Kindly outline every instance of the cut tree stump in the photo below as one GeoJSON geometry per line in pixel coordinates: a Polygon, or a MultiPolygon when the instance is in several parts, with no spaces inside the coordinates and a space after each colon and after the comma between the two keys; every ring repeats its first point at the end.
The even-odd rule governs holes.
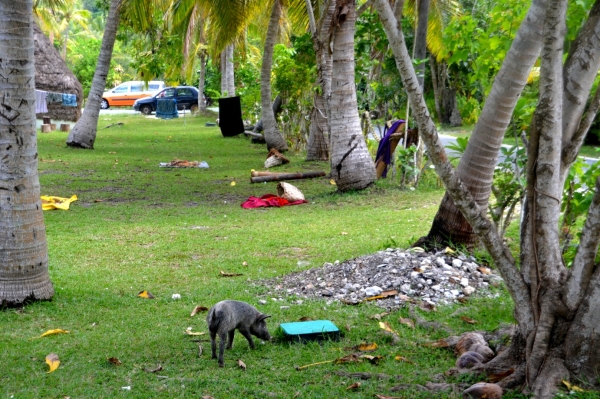
{"type": "Polygon", "coordinates": [[[51,130],[53,131],[57,130],[57,124],[55,123],[51,123],[50,126],[51,126],[51,130]]]}
{"type": "Polygon", "coordinates": [[[41,133],[50,133],[51,131],[51,125],[49,124],[42,124],[41,127],[41,133]]]}
{"type": "Polygon", "coordinates": [[[60,127],[60,131],[63,132],[69,132],[70,130],[70,124],[61,124],[60,127]]]}

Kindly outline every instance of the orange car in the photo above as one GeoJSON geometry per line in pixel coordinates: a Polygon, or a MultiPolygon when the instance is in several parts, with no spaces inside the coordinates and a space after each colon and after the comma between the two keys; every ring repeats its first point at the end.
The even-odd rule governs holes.
{"type": "Polygon", "coordinates": [[[141,81],[129,81],[121,84],[110,90],[103,93],[101,104],[101,109],[108,109],[109,107],[120,106],[132,106],[135,101],[140,98],[148,97],[153,95],[165,87],[165,83],[162,81],[152,81],[148,82],[147,87],[145,82],[141,81]]]}

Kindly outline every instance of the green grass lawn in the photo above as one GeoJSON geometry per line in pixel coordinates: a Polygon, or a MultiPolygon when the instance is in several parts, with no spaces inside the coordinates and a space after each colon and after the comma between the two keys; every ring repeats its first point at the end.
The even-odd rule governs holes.
{"type": "MultiPolygon", "coordinates": [[[[401,345],[393,345],[370,316],[384,311],[371,303],[356,307],[322,301],[305,301],[300,305],[291,305],[294,297],[272,302],[268,289],[255,281],[374,252],[395,243],[401,247],[427,232],[443,193],[431,175],[417,191],[401,191],[394,182],[383,181],[360,193],[338,194],[328,178],[294,181],[310,203],[292,207],[245,210],[239,205],[250,196],[276,192],[276,183],[250,184],[250,169],[261,170],[266,154],[264,146],[251,144],[245,137],[223,138],[217,128],[204,126],[207,119],[199,117],[163,121],[136,115],[101,116],[95,150],[78,150],[65,147],[66,133],[55,132],[38,136],[40,181],[43,195],[79,196],[68,211],[44,212],[49,246],[49,270],[56,292],[53,301],[32,304],[21,310],[9,309],[0,310],[0,398],[187,398],[208,395],[218,398],[373,398],[375,394],[428,399],[431,393],[389,391],[395,385],[427,382],[453,365],[456,359],[449,350],[425,348],[422,343],[444,337],[442,333],[410,328],[398,322],[400,317],[409,317],[406,308],[383,318],[401,335],[401,345]],[[222,299],[244,300],[273,316],[267,322],[273,335],[278,325],[305,317],[330,319],[344,331],[342,341],[303,345],[278,342],[265,344],[252,351],[238,333],[232,351],[226,351],[224,370],[211,358],[208,337],[184,335],[187,328],[206,333],[205,313],[189,317],[195,305],[211,306],[222,299]],[[380,348],[373,354],[385,356],[379,366],[366,363],[342,365],[328,363],[296,371],[294,367],[338,358],[350,353],[346,348],[363,342],[376,342],[380,348]],[[363,381],[357,392],[345,389],[356,380],[334,374],[338,371],[386,373],[399,379],[363,381]],[[157,165],[176,159],[207,161],[210,169],[164,169],[157,165]],[[44,357],[56,352],[62,364],[50,375],[44,357]],[[67,329],[71,333],[34,339],[48,329],[67,329]],[[148,289],[156,299],[141,299],[136,294],[148,289]],[[220,271],[244,274],[233,278],[219,277],[220,271]],[[248,366],[245,372],[236,365],[239,358],[248,366]],[[117,366],[106,359],[116,357],[123,363],[117,366]],[[267,305],[258,305],[259,298],[268,300],[267,305]],[[163,371],[148,372],[159,364],[163,371]],[[124,126],[103,127],[121,121],[124,126]],[[410,363],[393,359],[403,355],[410,363]],[[200,357],[197,339],[204,349],[200,357]]],[[[500,323],[512,321],[512,303],[504,289],[497,289],[495,298],[472,298],[467,304],[442,307],[421,317],[445,323],[457,333],[475,329],[494,330],[500,323]],[[478,321],[474,327],[450,315],[460,306],[469,308],[462,314],[478,321]]],[[[287,154],[291,162],[277,170],[288,171],[328,170],[328,164],[304,162],[303,154],[287,154]]]]}

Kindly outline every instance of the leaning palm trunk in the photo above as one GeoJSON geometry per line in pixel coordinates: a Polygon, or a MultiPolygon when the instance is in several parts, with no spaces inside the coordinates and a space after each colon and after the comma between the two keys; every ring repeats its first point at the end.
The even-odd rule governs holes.
{"type": "MultiPolygon", "coordinates": [[[[504,134],[510,122],[513,111],[521,92],[527,81],[530,70],[538,58],[542,40],[541,32],[547,0],[534,0],[524,20],[519,29],[496,77],[489,95],[469,141],[468,145],[458,165],[457,172],[465,185],[471,192],[479,207],[486,210],[491,190],[493,176],[504,134]]],[[[471,227],[447,193],[443,199],[427,236],[419,240],[418,244],[424,246],[445,246],[449,244],[459,244],[472,245],[476,238],[471,227]]]]}
{"type": "Polygon", "coordinates": [[[354,64],[354,35],[356,15],[356,7],[355,0],[337,0],[336,5],[336,10],[332,21],[333,31],[333,54],[332,85],[329,120],[331,143],[331,174],[340,191],[357,190],[362,190],[374,182],[376,178],[375,165],[366,145],[361,129],[356,99],[354,64]]]}
{"type": "Polygon", "coordinates": [[[314,93],[314,102],[310,117],[311,121],[310,126],[309,136],[307,144],[307,161],[327,161],[329,158],[329,129],[327,117],[329,106],[326,102],[330,97],[332,73],[332,59],[329,49],[329,36],[328,32],[335,8],[335,0],[330,0],[327,8],[323,13],[318,26],[315,21],[310,0],[306,0],[307,7],[311,23],[311,31],[313,42],[313,47],[316,55],[317,65],[317,89],[314,93]]]}
{"type": "Polygon", "coordinates": [[[262,67],[261,68],[261,114],[263,126],[263,133],[268,149],[276,148],[279,151],[287,151],[288,147],[285,139],[277,127],[275,117],[271,103],[271,78],[273,51],[277,37],[280,15],[281,17],[281,0],[275,0],[273,6],[264,47],[262,67]]]}
{"type": "MultiPolygon", "coordinates": [[[[600,241],[600,176],[596,181],[596,190],[582,233],[578,249],[570,271],[565,267],[558,243],[558,217],[561,208],[561,165],[565,146],[562,116],[565,112],[562,94],[564,89],[562,64],[567,0],[555,1],[548,5],[544,24],[539,103],[533,121],[528,154],[527,178],[528,204],[525,208],[526,238],[521,241],[521,254],[531,254],[522,258],[519,266],[512,257],[510,250],[502,243],[495,229],[458,174],[450,165],[427,109],[408,55],[402,34],[395,29],[396,24],[386,0],[375,1],[413,108],[421,136],[428,146],[431,158],[450,196],[484,244],[498,268],[515,303],[515,318],[518,325],[509,347],[488,363],[475,368],[477,372],[497,373],[511,369],[513,373],[499,383],[504,389],[526,388],[537,398],[548,399],[553,397],[561,380],[571,378],[598,387],[597,372],[600,367],[600,341],[598,337],[598,322],[600,315],[600,265],[594,263],[600,241]]],[[[589,18],[594,16],[595,6],[589,18]]],[[[573,140],[565,145],[573,145],[573,140]]]]}
{"type": "Polygon", "coordinates": [[[0,306],[21,304],[27,300],[39,300],[50,299],[54,293],[48,274],[48,255],[46,235],[42,212],[38,174],[36,132],[35,128],[34,59],[32,0],[23,1],[1,0],[0,5],[0,63],[4,74],[0,94],[3,100],[0,106],[0,184],[0,306]]]}
{"type": "Polygon", "coordinates": [[[85,109],[82,116],[72,129],[67,139],[67,146],[89,149],[93,149],[97,131],[97,127],[102,97],[106,84],[106,78],[108,74],[115,40],[120,18],[120,14],[119,10],[122,0],[111,0],[109,11],[106,23],[100,52],[90,91],[85,105],[85,109]]]}

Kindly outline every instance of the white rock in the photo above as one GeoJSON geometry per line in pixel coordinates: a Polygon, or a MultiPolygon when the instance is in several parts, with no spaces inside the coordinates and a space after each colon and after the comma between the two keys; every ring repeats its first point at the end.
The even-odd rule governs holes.
{"type": "Polygon", "coordinates": [[[383,290],[383,289],[377,286],[373,286],[365,289],[365,291],[364,291],[367,296],[375,296],[381,294],[381,293],[383,290]]]}
{"type": "Polygon", "coordinates": [[[291,307],[289,306],[280,306],[280,309],[285,310],[283,309],[288,309],[291,307]]]}
{"type": "Polygon", "coordinates": [[[455,268],[459,268],[463,265],[463,261],[459,259],[453,259],[452,264],[455,268]]]}
{"type": "Polygon", "coordinates": [[[470,295],[475,292],[475,288],[470,286],[467,286],[463,288],[463,293],[466,295],[470,295]]]}
{"type": "Polygon", "coordinates": [[[435,261],[437,265],[441,267],[445,265],[446,265],[445,260],[443,258],[439,257],[437,257],[435,261]]]}
{"type": "Polygon", "coordinates": [[[464,287],[465,287],[469,286],[469,282],[468,278],[462,278],[460,281],[460,285],[464,287]]]}
{"type": "Polygon", "coordinates": [[[461,293],[457,290],[450,290],[450,291],[452,294],[453,295],[456,297],[461,293]]]}
{"type": "Polygon", "coordinates": [[[267,304],[267,301],[263,299],[262,299],[257,302],[260,302],[258,303],[263,305],[267,304]]]}
{"type": "Polygon", "coordinates": [[[431,286],[432,289],[436,291],[438,291],[442,288],[441,287],[440,285],[435,285],[431,286]]]}

